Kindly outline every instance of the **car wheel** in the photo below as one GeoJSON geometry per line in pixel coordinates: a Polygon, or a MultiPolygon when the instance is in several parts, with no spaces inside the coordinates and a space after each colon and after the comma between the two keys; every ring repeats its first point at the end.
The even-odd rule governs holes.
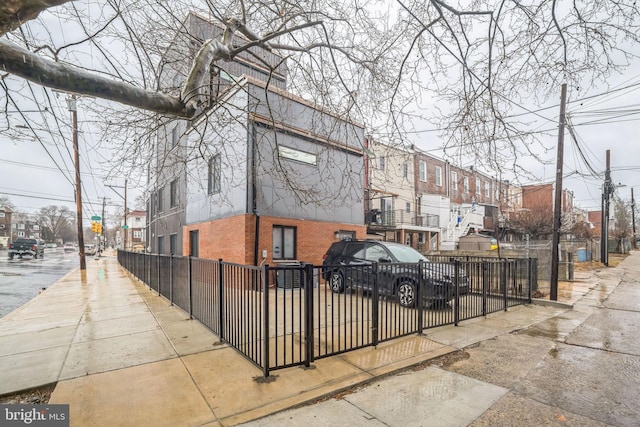
{"type": "Polygon", "coordinates": [[[344,278],[341,272],[337,271],[333,271],[330,276],[329,281],[331,289],[334,293],[340,293],[344,292],[344,278]]]}
{"type": "Polygon", "coordinates": [[[36,252],[33,257],[34,259],[38,259],[38,255],[36,252]]]}
{"type": "Polygon", "coordinates": [[[14,254],[9,254],[9,258],[11,261],[14,257],[14,254]]]}
{"type": "Polygon", "coordinates": [[[397,288],[397,295],[401,306],[406,307],[412,307],[415,305],[416,295],[416,288],[414,283],[408,280],[402,280],[397,288]]]}

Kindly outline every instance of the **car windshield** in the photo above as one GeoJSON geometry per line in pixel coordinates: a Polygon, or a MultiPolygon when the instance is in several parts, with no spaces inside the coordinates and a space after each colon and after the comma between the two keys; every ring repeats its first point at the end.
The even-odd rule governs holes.
{"type": "Polygon", "coordinates": [[[428,262],[428,259],[414,249],[408,246],[397,244],[390,244],[386,246],[386,247],[394,256],[399,262],[411,263],[415,263],[421,261],[428,262]]]}

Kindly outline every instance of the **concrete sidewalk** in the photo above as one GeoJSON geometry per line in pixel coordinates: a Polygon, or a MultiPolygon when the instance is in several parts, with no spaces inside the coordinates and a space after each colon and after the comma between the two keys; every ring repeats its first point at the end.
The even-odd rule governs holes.
{"type": "MultiPolygon", "coordinates": [[[[220,425],[235,425],[303,404],[485,340],[539,323],[570,309],[568,304],[532,305],[515,307],[503,312],[463,322],[460,327],[448,326],[428,330],[425,336],[411,336],[336,356],[318,360],[308,369],[297,367],[274,371],[273,376],[265,381],[261,371],[198,322],[131,277],[118,264],[114,255],[88,260],[86,273],[74,270],[28,303],[0,320],[0,395],[58,382],[49,403],[70,404],[71,425],[149,426],[220,425]]],[[[571,293],[560,292],[568,302],[577,301],[590,290],[586,275],[581,286],[579,281],[571,285],[571,293]]]]}

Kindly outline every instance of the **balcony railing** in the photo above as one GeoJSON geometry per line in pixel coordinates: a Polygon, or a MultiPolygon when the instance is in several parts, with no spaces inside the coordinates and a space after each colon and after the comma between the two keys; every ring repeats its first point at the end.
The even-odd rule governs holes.
{"type": "Polygon", "coordinates": [[[366,213],[367,224],[372,226],[393,227],[404,225],[439,228],[439,215],[423,214],[419,215],[414,211],[407,212],[406,210],[384,211],[372,210],[366,213]]]}

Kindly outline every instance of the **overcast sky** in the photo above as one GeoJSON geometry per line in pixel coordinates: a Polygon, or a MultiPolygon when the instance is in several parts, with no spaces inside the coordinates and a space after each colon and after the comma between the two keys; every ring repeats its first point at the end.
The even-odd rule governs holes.
{"type": "MultiPolygon", "coordinates": [[[[612,180],[625,186],[618,189],[617,194],[624,199],[631,199],[631,187],[640,186],[640,145],[638,138],[640,131],[640,61],[636,61],[623,74],[612,76],[607,83],[596,87],[569,88],[567,111],[574,126],[577,143],[567,130],[565,133],[564,168],[563,187],[575,192],[577,205],[588,210],[599,210],[601,205],[601,190],[604,177],[606,149],[611,151],[612,180]]],[[[0,135],[0,195],[8,197],[19,210],[32,213],[47,205],[64,205],[75,211],[70,113],[60,114],[62,120],[46,129],[36,129],[38,137],[34,137],[28,129],[23,129],[24,139],[14,141],[0,135]]],[[[85,221],[92,215],[101,213],[103,200],[107,200],[107,212],[123,205],[124,176],[107,176],[111,155],[99,136],[91,131],[91,119],[84,114],[83,104],[92,100],[80,100],[78,104],[78,120],[85,221]]],[[[544,105],[528,105],[532,110],[541,109],[537,115],[525,116],[523,120],[531,121],[531,131],[542,132],[540,137],[549,150],[537,153],[551,164],[544,165],[531,159],[518,159],[519,164],[529,170],[543,182],[552,182],[555,178],[555,164],[558,135],[557,128],[560,92],[558,87],[558,96],[544,105]]],[[[143,193],[144,182],[130,180],[128,190],[129,208],[134,208],[134,199],[143,193]]],[[[417,146],[431,152],[440,142],[430,134],[428,146],[417,146]]],[[[65,95],[58,94],[54,98],[62,112],[66,110],[65,95]]],[[[24,104],[24,110],[35,110],[38,106],[24,104]]],[[[15,119],[16,112],[10,112],[12,123],[23,122],[15,119]]]]}

